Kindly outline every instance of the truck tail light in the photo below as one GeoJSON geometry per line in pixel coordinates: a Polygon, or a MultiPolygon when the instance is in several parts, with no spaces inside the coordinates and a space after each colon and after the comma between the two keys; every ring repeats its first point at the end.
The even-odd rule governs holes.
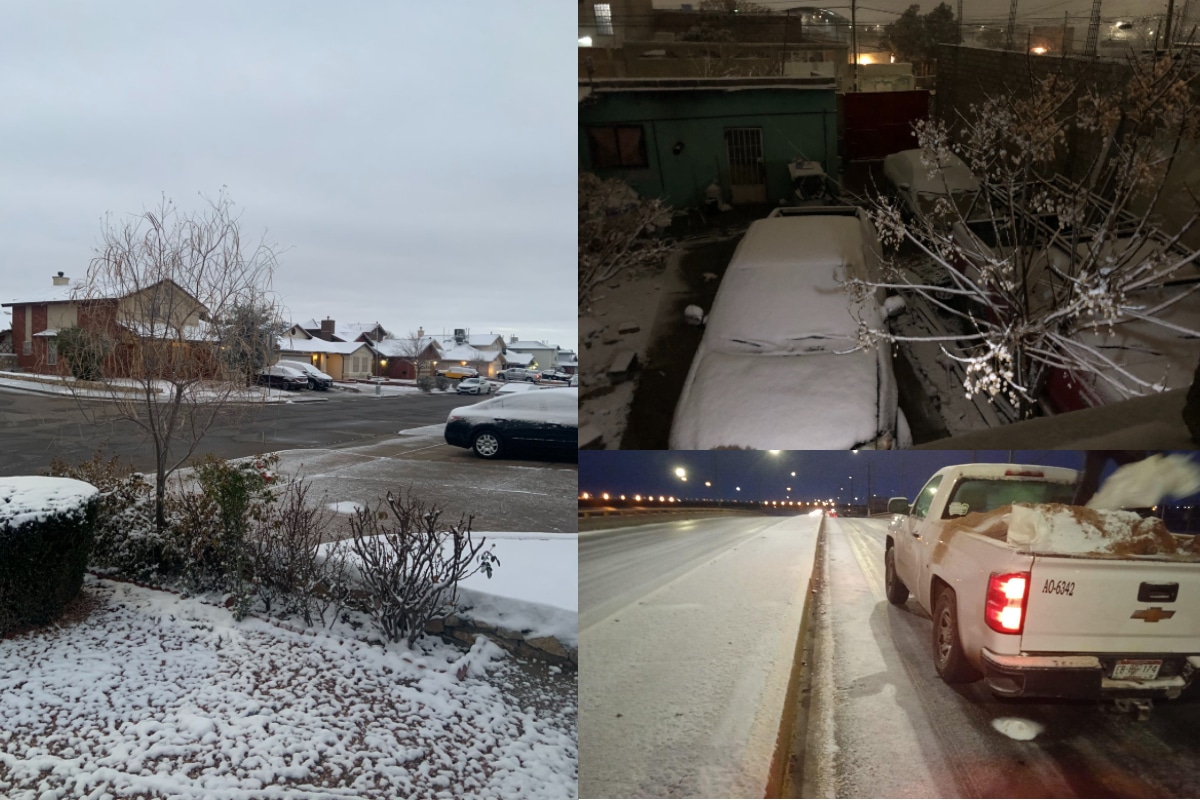
{"type": "Polygon", "coordinates": [[[1030,572],[1004,574],[994,573],[990,576],[985,605],[985,622],[992,630],[1006,634],[1020,634],[1023,628],[1024,616],[1028,592],[1030,572]]]}

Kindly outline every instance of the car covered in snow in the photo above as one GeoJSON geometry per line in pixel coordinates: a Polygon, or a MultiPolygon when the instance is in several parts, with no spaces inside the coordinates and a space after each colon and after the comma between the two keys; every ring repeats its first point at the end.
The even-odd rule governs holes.
{"type": "Polygon", "coordinates": [[[538,451],[554,453],[573,453],[577,450],[578,432],[578,389],[562,387],[507,394],[452,410],[449,415],[444,434],[447,444],[472,449],[480,458],[493,459],[512,451],[538,451]]]}
{"type": "Polygon", "coordinates": [[[924,163],[922,150],[914,149],[892,154],[884,159],[884,175],[892,185],[903,207],[914,217],[928,220],[936,227],[945,229],[958,218],[971,216],[974,201],[980,189],[980,183],[963,161],[953,154],[946,154],[938,164],[924,163]]]}
{"type": "Polygon", "coordinates": [[[301,371],[308,379],[308,388],[314,390],[327,390],[332,387],[334,380],[331,376],[308,363],[300,361],[281,360],[278,365],[301,371]]]}
{"type": "Polygon", "coordinates": [[[820,208],[780,208],[750,226],[736,250],[722,280],[674,414],[669,441],[670,449],[842,449],[905,446],[911,439],[898,402],[890,347],[859,347],[860,322],[876,328],[887,325],[882,295],[876,292],[854,300],[842,284],[852,278],[879,278],[879,245],[873,227],[862,210],[854,207],[820,208]]]}
{"type": "Polygon", "coordinates": [[[261,371],[256,377],[256,384],[286,390],[300,390],[306,388],[309,383],[308,376],[303,372],[292,367],[277,364],[261,371]]]}

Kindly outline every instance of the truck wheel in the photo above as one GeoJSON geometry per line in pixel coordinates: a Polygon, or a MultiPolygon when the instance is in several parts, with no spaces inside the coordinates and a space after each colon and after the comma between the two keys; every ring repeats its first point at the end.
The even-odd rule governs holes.
{"type": "Polygon", "coordinates": [[[968,683],[978,680],[981,676],[979,672],[969,664],[962,649],[957,622],[956,599],[954,591],[948,587],[944,587],[938,597],[933,616],[933,651],[936,671],[947,684],[968,683]]]}
{"type": "Polygon", "coordinates": [[[892,604],[898,606],[904,606],[909,596],[909,590],[896,574],[894,561],[895,557],[894,548],[889,548],[885,555],[885,588],[888,601],[892,604]]]}

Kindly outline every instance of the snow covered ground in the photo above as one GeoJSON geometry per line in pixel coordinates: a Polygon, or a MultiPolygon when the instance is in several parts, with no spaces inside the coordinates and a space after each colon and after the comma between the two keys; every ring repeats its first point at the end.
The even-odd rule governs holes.
{"type": "MultiPolygon", "coordinates": [[[[111,399],[111,393],[101,390],[79,389],[74,391],[66,384],[67,378],[63,376],[33,375],[29,373],[0,371],[0,389],[12,391],[21,391],[33,393],[75,396],[91,399],[111,399]]],[[[248,387],[243,391],[234,395],[230,399],[236,402],[261,402],[280,403],[301,402],[321,399],[320,393],[304,391],[289,391],[263,387],[248,387]]],[[[131,389],[136,385],[130,382],[131,389]]]]}
{"type": "Polygon", "coordinates": [[[437,643],[422,652],[368,645],[355,639],[353,630],[292,630],[252,617],[236,624],[226,609],[169,593],[88,577],[80,600],[61,623],[0,641],[0,795],[13,800],[57,798],[167,797],[178,798],[570,798],[576,795],[577,756],[576,707],[551,686],[562,681],[553,668],[529,669],[483,638],[468,652],[437,643]]]}

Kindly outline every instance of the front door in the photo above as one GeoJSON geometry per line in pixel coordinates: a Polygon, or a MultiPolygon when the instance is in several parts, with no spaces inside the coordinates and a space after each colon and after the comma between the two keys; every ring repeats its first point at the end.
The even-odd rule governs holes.
{"type": "Polygon", "coordinates": [[[725,139],[730,170],[731,200],[733,204],[767,203],[761,128],[730,128],[725,130],[725,139]]]}

